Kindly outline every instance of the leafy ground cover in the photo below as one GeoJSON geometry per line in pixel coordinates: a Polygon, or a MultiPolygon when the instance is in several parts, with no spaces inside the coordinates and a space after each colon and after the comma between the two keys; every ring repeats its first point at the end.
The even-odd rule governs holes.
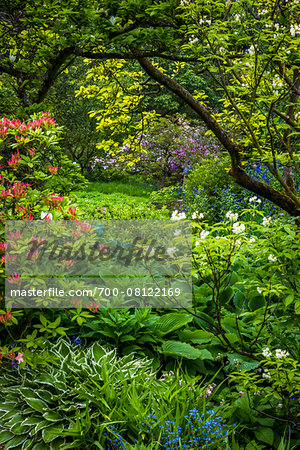
{"type": "MultiPolygon", "coordinates": [[[[60,130],[48,114],[41,114],[26,124],[6,119],[2,121],[4,154],[1,175],[2,219],[37,220],[69,219],[86,231],[85,220],[106,219],[142,219],[179,221],[187,217],[193,224],[193,308],[169,309],[136,308],[102,309],[96,301],[83,304],[75,298],[70,309],[4,309],[0,310],[1,334],[1,389],[0,442],[8,449],[70,448],[131,449],[200,449],[204,448],[255,449],[295,449],[299,441],[299,362],[300,350],[298,317],[300,312],[299,285],[299,243],[297,225],[293,219],[269,210],[267,202],[256,196],[243,195],[242,205],[234,201],[236,193],[212,214],[209,207],[203,208],[188,194],[195,183],[201,185],[203,206],[215,201],[217,189],[229,189],[231,185],[221,169],[213,170],[218,158],[202,161],[206,169],[192,168],[179,183],[161,188],[146,177],[121,178],[89,182],[85,180],[76,164],[71,178],[63,182],[73,162],[62,155],[57,140],[60,130]],[[191,199],[176,212],[174,203],[186,195],[191,199]]],[[[17,257],[20,235],[14,233],[1,242],[1,271],[6,262],[17,257]]],[[[17,287],[23,277],[15,272],[7,281],[17,287]]],[[[38,259],[38,251],[29,251],[28,259],[35,264],[38,259]]],[[[72,270],[72,261],[62,260],[64,270],[72,270]]]]}

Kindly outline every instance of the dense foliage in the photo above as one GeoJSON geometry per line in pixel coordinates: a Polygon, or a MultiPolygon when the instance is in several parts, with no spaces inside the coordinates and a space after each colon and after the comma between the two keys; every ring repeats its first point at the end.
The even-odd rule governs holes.
{"type": "MultiPolygon", "coordinates": [[[[299,222],[300,18],[299,2],[280,0],[84,0],[8,0],[0,4],[0,404],[0,447],[6,449],[60,449],[145,450],[174,449],[289,450],[300,447],[299,222]],[[175,227],[174,243],[167,251],[163,266],[176,268],[176,277],[181,277],[186,258],[182,256],[176,264],[173,257],[181,243],[184,220],[191,221],[190,279],[192,303],[188,307],[180,303],[162,303],[159,308],[109,307],[89,293],[67,299],[69,307],[49,308],[50,292],[32,309],[24,298],[23,307],[11,308],[5,288],[19,288],[30,276],[35,286],[47,281],[36,276],[43,266],[38,249],[52,230],[63,251],[95,242],[101,258],[112,250],[104,238],[101,222],[89,227],[88,220],[125,221],[124,234],[143,220],[159,229],[160,221],[169,220],[168,228],[175,227]],[[28,223],[29,234],[38,247],[34,252],[24,246],[21,232],[7,232],[13,219],[22,227],[28,223]],[[67,220],[73,231],[71,239],[59,220],[67,220]],[[41,240],[35,239],[36,230],[42,225],[46,231],[41,240]],[[22,260],[21,269],[9,273],[11,264],[22,260]]],[[[61,287],[73,282],[81,257],[79,252],[69,258],[53,260],[51,278],[58,276],[61,287]]],[[[83,265],[88,277],[101,277],[100,268],[90,259],[83,265]]],[[[108,276],[115,280],[125,274],[111,262],[108,276]]],[[[133,275],[128,270],[123,284],[132,285],[133,275]]],[[[119,233],[115,240],[119,246],[124,236],[119,233]]],[[[139,228],[146,243],[147,233],[139,228]]],[[[76,286],[85,284],[83,275],[76,286]]],[[[170,301],[173,290],[164,295],[170,301]]]]}

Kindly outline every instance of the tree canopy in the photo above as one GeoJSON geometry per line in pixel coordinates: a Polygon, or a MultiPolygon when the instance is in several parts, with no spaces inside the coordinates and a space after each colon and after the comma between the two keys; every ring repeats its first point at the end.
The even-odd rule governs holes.
{"type": "MultiPolygon", "coordinates": [[[[221,0],[113,1],[39,0],[32,2],[19,0],[3,2],[0,11],[1,24],[0,61],[0,71],[4,82],[8,76],[21,102],[26,107],[44,100],[57,77],[63,72],[79,57],[100,61],[113,60],[136,60],[147,75],[142,81],[144,86],[151,80],[175,94],[196,113],[227,150],[231,160],[231,174],[235,182],[247,189],[270,200],[293,216],[300,216],[300,201],[292,174],[299,172],[300,90],[300,6],[298,1],[272,0],[265,2],[258,0],[221,0]],[[223,106],[221,111],[216,111],[199,87],[195,89],[180,82],[174,66],[175,62],[189,63],[196,75],[206,77],[217,87],[223,106]],[[275,188],[247,174],[246,163],[250,161],[266,165],[277,184],[275,188]],[[163,61],[174,61],[167,65],[163,61]]],[[[115,64],[110,64],[110,71],[106,75],[109,79],[119,67],[115,64]]]]}

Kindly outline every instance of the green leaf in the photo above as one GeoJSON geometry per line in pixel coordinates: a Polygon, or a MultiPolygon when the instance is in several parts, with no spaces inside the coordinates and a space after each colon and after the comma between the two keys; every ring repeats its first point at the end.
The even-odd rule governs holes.
{"type": "Polygon", "coordinates": [[[14,434],[7,430],[4,430],[0,432],[0,444],[4,443],[6,442],[14,436],[14,434]]]}
{"type": "Polygon", "coordinates": [[[158,334],[162,336],[166,334],[170,333],[175,330],[183,327],[194,319],[192,315],[183,314],[179,313],[170,313],[162,316],[158,319],[155,325],[155,329],[158,333],[158,334]]]}
{"type": "Polygon", "coordinates": [[[17,423],[10,428],[11,431],[16,435],[20,435],[26,433],[31,429],[24,425],[24,421],[21,423],[17,423]]]}
{"type": "Polygon", "coordinates": [[[59,437],[61,432],[64,428],[63,424],[59,426],[54,426],[46,428],[42,431],[42,435],[45,443],[48,443],[59,437]]]}
{"type": "Polygon", "coordinates": [[[249,304],[248,304],[251,311],[254,311],[258,309],[262,308],[266,305],[266,301],[264,297],[262,296],[255,296],[249,300],[249,304]]]}
{"type": "Polygon", "coordinates": [[[260,427],[256,430],[255,431],[255,435],[258,440],[263,442],[271,446],[272,446],[274,439],[274,433],[272,429],[270,428],[264,427],[260,427]]]}
{"type": "Polygon", "coordinates": [[[41,422],[41,418],[35,417],[28,417],[30,418],[26,418],[22,423],[22,425],[36,425],[41,422]]]}
{"type": "Polygon", "coordinates": [[[44,373],[43,373],[36,378],[36,382],[44,384],[48,384],[54,387],[55,385],[56,387],[56,381],[54,376],[50,374],[44,373]]]}
{"type": "Polygon", "coordinates": [[[104,349],[97,343],[95,343],[92,348],[92,352],[95,362],[98,362],[105,354],[106,353],[104,349]]]}
{"type": "Polygon", "coordinates": [[[211,353],[205,349],[201,350],[193,347],[189,344],[175,341],[166,341],[162,347],[162,353],[167,354],[173,356],[177,356],[192,360],[200,358],[201,359],[213,359],[211,353]]]}
{"type": "Polygon", "coordinates": [[[41,413],[45,411],[48,407],[46,403],[43,401],[38,399],[32,398],[24,398],[25,402],[35,410],[41,413]]]}
{"type": "Polygon", "coordinates": [[[5,449],[8,449],[16,447],[21,444],[28,438],[28,434],[24,434],[26,435],[16,436],[12,439],[5,445],[5,449]]]}
{"type": "Polygon", "coordinates": [[[181,341],[190,341],[194,343],[200,343],[198,344],[206,343],[210,342],[212,339],[212,334],[206,331],[200,330],[190,331],[192,330],[186,330],[179,332],[178,336],[181,341]]]}
{"type": "Polygon", "coordinates": [[[55,411],[47,411],[47,412],[43,414],[43,416],[46,420],[55,422],[61,420],[62,418],[60,414],[55,411]]]}
{"type": "Polygon", "coordinates": [[[40,317],[39,315],[40,321],[44,327],[47,327],[47,320],[41,313],[40,317]]]}

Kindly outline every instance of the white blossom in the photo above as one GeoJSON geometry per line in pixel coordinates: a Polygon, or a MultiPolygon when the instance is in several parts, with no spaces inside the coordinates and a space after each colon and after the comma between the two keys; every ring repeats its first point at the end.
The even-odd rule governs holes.
{"type": "Polygon", "coordinates": [[[198,213],[200,212],[196,211],[192,214],[192,218],[193,220],[198,219],[203,219],[204,217],[203,213],[198,213]]]}
{"type": "Polygon", "coordinates": [[[248,51],[249,55],[252,56],[255,54],[255,48],[252,44],[248,51]]]}
{"type": "Polygon", "coordinates": [[[258,287],[257,288],[257,292],[260,294],[262,294],[262,290],[258,287]]]}
{"type": "Polygon", "coordinates": [[[281,359],[286,357],[289,356],[289,352],[279,349],[276,349],[275,351],[275,355],[277,359],[281,359]]]}
{"type": "Polygon", "coordinates": [[[172,257],[176,251],[176,247],[169,247],[171,248],[167,248],[166,251],[168,255],[172,257]]]}
{"type": "Polygon", "coordinates": [[[229,210],[226,214],[226,218],[227,218],[232,221],[234,222],[236,221],[238,217],[238,213],[235,213],[230,210],[230,212],[229,210]]]}
{"type": "Polygon", "coordinates": [[[271,253],[268,257],[268,260],[271,262],[276,262],[277,261],[277,257],[272,254],[271,253]]]}
{"type": "Polygon", "coordinates": [[[244,224],[240,224],[237,222],[233,224],[233,233],[235,234],[239,234],[243,232],[244,230],[245,232],[245,226],[244,224]]]}
{"type": "Polygon", "coordinates": [[[254,196],[249,199],[250,204],[251,202],[260,204],[261,203],[261,199],[258,199],[257,196],[254,196]]]}
{"type": "Polygon", "coordinates": [[[262,221],[262,225],[265,227],[269,226],[272,219],[271,217],[264,217],[262,221]]]}
{"type": "Polygon", "coordinates": [[[177,210],[172,213],[171,220],[181,220],[186,218],[186,214],[183,212],[179,213],[177,210]]]}
{"type": "Polygon", "coordinates": [[[290,33],[292,37],[295,37],[296,34],[300,33],[300,25],[294,24],[295,25],[291,25],[290,29],[290,33]]]}
{"type": "Polygon", "coordinates": [[[266,348],[262,351],[262,355],[266,358],[270,358],[272,355],[272,353],[268,347],[266,348]]]}
{"type": "Polygon", "coordinates": [[[204,231],[201,231],[200,235],[200,239],[203,240],[209,235],[209,231],[208,231],[202,230],[204,231]]]}
{"type": "Polygon", "coordinates": [[[248,242],[251,244],[255,242],[257,240],[253,237],[251,237],[248,242]]]}
{"type": "Polygon", "coordinates": [[[269,371],[265,369],[263,374],[262,375],[263,378],[267,379],[271,379],[271,375],[269,371]]]}

